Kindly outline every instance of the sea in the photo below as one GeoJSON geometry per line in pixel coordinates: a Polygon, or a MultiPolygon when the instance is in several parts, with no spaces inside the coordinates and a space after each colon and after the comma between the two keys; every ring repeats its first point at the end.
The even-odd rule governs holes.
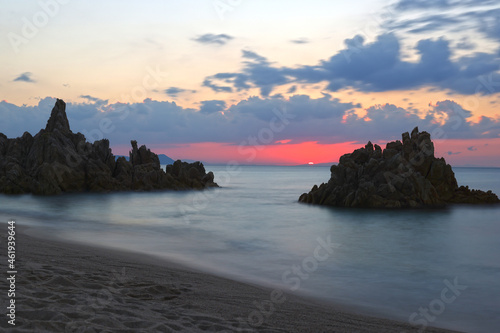
{"type": "MultiPolygon", "coordinates": [[[[443,209],[389,210],[346,209],[316,206],[299,203],[297,198],[316,184],[327,182],[330,176],[329,167],[317,166],[256,166],[214,165],[205,167],[213,172],[221,188],[199,191],[169,191],[142,193],[79,194],[43,197],[29,195],[13,196],[0,195],[0,218],[6,233],[8,220],[13,219],[18,226],[36,227],[42,233],[51,237],[93,245],[126,250],[167,259],[195,269],[241,281],[265,286],[335,304],[360,313],[408,322],[423,331],[428,325],[470,332],[498,332],[500,328],[500,207],[456,205],[443,209]]],[[[453,168],[459,184],[500,194],[500,168],[453,168]]]]}

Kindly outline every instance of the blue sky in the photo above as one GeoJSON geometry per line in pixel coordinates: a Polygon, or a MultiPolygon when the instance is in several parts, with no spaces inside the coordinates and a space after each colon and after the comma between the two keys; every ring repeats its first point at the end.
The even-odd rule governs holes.
{"type": "Polygon", "coordinates": [[[316,162],[334,161],[347,149],[370,140],[384,143],[417,126],[434,134],[434,138],[447,141],[438,151],[456,165],[500,165],[500,121],[498,107],[500,100],[500,3],[491,0],[308,1],[213,0],[201,1],[110,1],[42,0],[4,3],[0,15],[0,59],[3,65],[0,70],[0,132],[16,137],[27,129],[33,133],[44,127],[54,97],[68,101],[68,112],[73,130],[82,132],[92,139],[108,137],[117,153],[126,153],[131,136],[163,153],[194,159],[208,149],[214,151],[212,162],[223,162],[228,158],[243,159],[237,148],[250,142],[267,128],[275,115],[272,110],[286,110],[292,117],[283,130],[272,132],[272,140],[260,140],[257,144],[269,150],[259,149],[255,162],[294,164],[312,159],[316,162]],[[101,125],[112,120],[112,126],[103,131],[101,125]],[[314,147],[315,155],[305,153],[314,147]]]}

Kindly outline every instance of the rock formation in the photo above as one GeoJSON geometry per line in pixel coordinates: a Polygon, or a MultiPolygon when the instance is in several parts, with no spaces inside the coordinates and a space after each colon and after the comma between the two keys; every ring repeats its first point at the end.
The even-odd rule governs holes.
{"type": "Polygon", "coordinates": [[[184,189],[203,189],[207,187],[217,187],[212,171],[207,174],[201,162],[189,163],[178,161],[167,167],[166,171],[160,168],[159,157],[144,146],[138,147],[137,142],[133,140],[129,162],[123,156],[116,160],[109,147],[109,141],[105,139],[89,143],[81,133],[72,133],[66,114],[64,101],[58,99],[45,128],[33,136],[26,131],[21,138],[9,139],[0,132],[0,193],[13,194],[32,193],[40,195],[49,195],[67,192],[99,192],[132,190],[137,191],[145,191],[167,189],[179,190],[184,189]]]}
{"type": "Polygon", "coordinates": [[[402,134],[402,141],[389,142],[384,150],[379,146],[370,142],[365,146],[341,157],[338,164],[331,167],[331,177],[328,183],[323,183],[319,187],[315,185],[309,193],[305,193],[300,196],[299,201],[306,203],[344,207],[391,208],[439,207],[449,203],[500,203],[498,197],[490,191],[471,190],[465,186],[458,187],[452,167],[443,158],[434,158],[434,146],[429,133],[425,132],[419,132],[416,127],[411,134],[407,132],[402,134]]]}

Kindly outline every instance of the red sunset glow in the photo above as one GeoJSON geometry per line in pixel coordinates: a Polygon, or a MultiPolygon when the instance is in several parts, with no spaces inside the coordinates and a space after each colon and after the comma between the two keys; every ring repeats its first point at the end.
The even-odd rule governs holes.
{"type": "MultiPolygon", "coordinates": [[[[316,142],[305,142],[297,144],[286,144],[251,146],[242,146],[219,143],[201,143],[185,144],[174,147],[162,147],[162,145],[151,145],[151,149],[159,154],[165,154],[175,159],[194,159],[213,164],[223,164],[231,161],[235,161],[241,164],[248,164],[265,165],[269,164],[286,165],[303,165],[307,164],[336,163],[342,155],[364,146],[364,144],[352,142],[333,144],[320,144],[316,142]]],[[[500,149],[500,139],[465,140],[449,139],[447,140],[435,140],[435,156],[445,158],[448,163],[458,166],[468,166],[479,165],[500,167],[500,157],[493,158],[500,149]]],[[[123,146],[118,146],[113,149],[114,154],[128,155],[129,147],[123,146]]],[[[384,149],[386,142],[377,142],[384,149]]]]}

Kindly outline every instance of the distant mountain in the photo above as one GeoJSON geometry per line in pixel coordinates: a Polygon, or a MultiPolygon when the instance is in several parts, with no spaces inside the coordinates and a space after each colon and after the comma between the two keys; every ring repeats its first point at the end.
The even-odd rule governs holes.
{"type": "Polygon", "coordinates": [[[164,154],[158,154],[158,155],[160,162],[161,165],[166,165],[173,164],[175,161],[171,158],[164,154]]]}
{"type": "MultiPolygon", "coordinates": [[[[159,154],[158,157],[161,165],[169,165],[174,163],[176,161],[164,154],[159,154]]],[[[128,162],[129,160],[129,156],[120,155],[116,155],[114,159],[118,159],[118,157],[124,157],[128,162]]]]}
{"type": "Polygon", "coordinates": [[[114,156],[116,161],[119,157],[123,157],[127,160],[125,161],[129,161],[129,156],[121,155],[116,155],[114,156]]]}

